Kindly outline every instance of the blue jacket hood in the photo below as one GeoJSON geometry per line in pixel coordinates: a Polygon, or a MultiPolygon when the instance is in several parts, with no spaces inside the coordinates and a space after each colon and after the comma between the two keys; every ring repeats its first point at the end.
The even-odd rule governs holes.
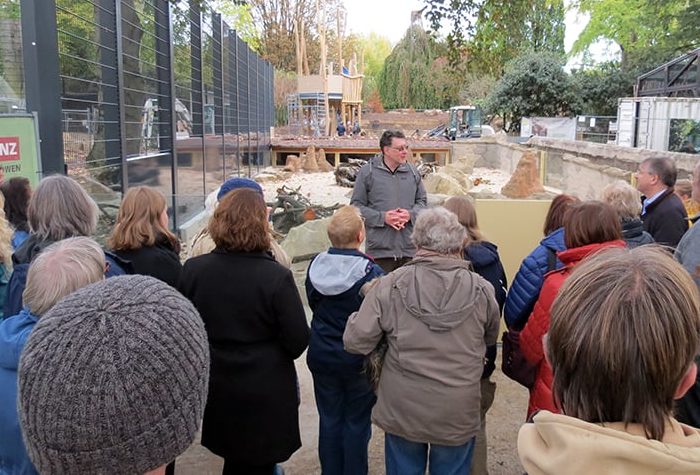
{"type": "Polygon", "coordinates": [[[492,264],[500,259],[498,253],[497,246],[492,243],[485,241],[481,241],[481,242],[470,245],[465,248],[466,259],[472,262],[475,267],[485,267],[492,264]]]}
{"type": "Polygon", "coordinates": [[[547,235],[540,242],[539,244],[556,252],[566,249],[564,242],[564,229],[565,228],[561,227],[547,235]]]}
{"type": "Polygon", "coordinates": [[[0,324],[0,368],[17,371],[20,355],[23,348],[31,331],[39,319],[31,314],[27,309],[23,309],[20,313],[5,319],[0,324]]]}
{"type": "Polygon", "coordinates": [[[359,309],[363,299],[361,292],[362,287],[368,282],[384,274],[381,268],[367,256],[355,249],[331,248],[316,257],[309,267],[305,283],[309,305],[313,312],[311,324],[311,333],[307,355],[307,363],[310,370],[314,372],[336,374],[350,374],[360,376],[365,357],[346,353],[343,346],[343,335],[348,317],[359,309]]]}
{"type": "Polygon", "coordinates": [[[309,268],[308,275],[311,282],[318,292],[326,296],[332,296],[342,294],[350,289],[369,272],[372,262],[359,251],[330,248],[331,250],[321,253],[314,259],[309,268]]]}

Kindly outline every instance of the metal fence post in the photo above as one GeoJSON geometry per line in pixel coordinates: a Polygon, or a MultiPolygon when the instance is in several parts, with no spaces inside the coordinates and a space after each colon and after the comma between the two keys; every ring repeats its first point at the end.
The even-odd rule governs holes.
{"type": "Polygon", "coordinates": [[[41,2],[34,0],[21,0],[22,45],[25,77],[25,92],[27,112],[37,112],[41,155],[41,168],[44,175],[55,173],[66,173],[63,149],[62,124],[62,114],[60,86],[56,10],[55,0],[45,0],[41,2]]]}

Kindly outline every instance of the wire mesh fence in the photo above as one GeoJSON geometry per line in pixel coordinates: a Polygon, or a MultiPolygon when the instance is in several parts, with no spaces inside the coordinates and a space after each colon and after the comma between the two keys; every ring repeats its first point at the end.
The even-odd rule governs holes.
{"type": "MultiPolygon", "coordinates": [[[[69,173],[119,193],[129,186],[146,185],[157,187],[167,196],[175,196],[173,204],[179,219],[185,220],[203,206],[204,197],[231,174],[250,174],[269,160],[270,129],[274,119],[272,92],[274,69],[242,41],[208,0],[55,0],[56,57],[59,65],[60,103],[41,105],[61,110],[64,161],[69,173]]],[[[24,107],[24,81],[50,80],[46,78],[24,78],[22,57],[21,17],[19,7],[7,18],[0,14],[0,99],[0,113],[19,110],[24,107]]]]}

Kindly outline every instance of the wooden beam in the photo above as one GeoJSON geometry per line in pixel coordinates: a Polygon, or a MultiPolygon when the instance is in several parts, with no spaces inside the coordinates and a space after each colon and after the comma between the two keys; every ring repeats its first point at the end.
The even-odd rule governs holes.
{"type": "Polygon", "coordinates": [[[337,37],[338,59],[338,64],[339,69],[338,74],[342,74],[342,69],[344,65],[343,62],[343,53],[342,49],[343,37],[343,33],[341,25],[341,5],[339,4],[337,8],[337,37]]]}
{"type": "Polygon", "coordinates": [[[303,75],[303,65],[301,43],[301,39],[300,26],[301,20],[296,20],[294,23],[295,53],[296,52],[297,75],[299,76],[303,75]]]}

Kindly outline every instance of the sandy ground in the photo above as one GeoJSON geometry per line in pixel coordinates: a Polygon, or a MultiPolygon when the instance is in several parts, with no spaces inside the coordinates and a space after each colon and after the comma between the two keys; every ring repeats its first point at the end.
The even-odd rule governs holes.
{"type": "MultiPolygon", "coordinates": [[[[517,432],[524,418],[527,407],[527,390],[504,376],[500,371],[500,363],[492,378],[497,384],[495,401],[487,416],[488,447],[489,453],[489,474],[494,475],[522,474],[523,470],[518,460],[516,448],[517,432]]],[[[314,399],[312,378],[303,355],[296,362],[301,392],[300,423],[303,446],[283,465],[287,475],[309,475],[321,473],[317,454],[318,442],[318,416],[314,399]]],[[[335,184],[333,172],[320,173],[298,173],[284,180],[262,182],[266,201],[270,202],[275,200],[278,188],[284,184],[294,189],[298,188],[312,203],[326,206],[349,203],[352,190],[335,184]]],[[[175,472],[179,475],[212,475],[221,473],[223,460],[196,443],[178,459],[175,472]]],[[[478,183],[471,191],[497,193],[510,177],[502,171],[482,168],[476,168],[470,178],[478,183]]],[[[370,475],[384,474],[383,432],[375,426],[369,449],[370,475]]],[[[304,297],[303,283],[308,262],[299,262],[292,266],[300,293],[304,297]]],[[[307,307],[307,319],[311,320],[311,310],[307,307]]]]}
{"type": "MultiPolygon", "coordinates": [[[[487,415],[487,431],[489,458],[488,462],[490,475],[508,475],[522,474],[524,471],[518,460],[516,447],[517,433],[526,413],[528,393],[525,388],[505,377],[500,370],[500,348],[499,361],[492,379],[498,384],[494,403],[487,415]]],[[[312,475],[321,473],[317,454],[318,442],[318,416],[315,404],[311,373],[306,366],[305,354],[296,361],[301,393],[300,422],[302,446],[283,466],[287,475],[312,475]]],[[[176,461],[176,475],[216,475],[221,473],[222,459],[212,454],[200,445],[196,443],[176,461]]],[[[379,475],[384,473],[384,460],[383,431],[375,426],[369,448],[369,475],[379,475]]],[[[303,282],[308,262],[299,262],[292,266],[300,293],[304,297],[303,282]]],[[[311,320],[311,310],[306,306],[307,319],[311,320]]]]}
{"type": "MultiPolygon", "coordinates": [[[[268,203],[275,201],[277,194],[277,189],[284,185],[295,190],[297,189],[314,204],[325,206],[332,206],[336,204],[349,204],[352,188],[341,187],[336,184],[333,172],[318,172],[316,173],[298,173],[291,175],[287,178],[274,181],[266,181],[260,184],[264,188],[265,199],[268,203]]],[[[475,186],[471,187],[470,192],[481,192],[500,193],[501,188],[507,183],[510,175],[500,170],[485,168],[475,168],[470,177],[475,186]]]]}
{"type": "MultiPolygon", "coordinates": [[[[527,407],[527,389],[508,379],[497,369],[491,379],[497,383],[495,402],[487,415],[488,463],[490,475],[508,475],[522,474],[524,471],[518,460],[516,446],[518,430],[524,418],[527,407]]],[[[301,391],[300,423],[302,440],[302,446],[283,466],[287,475],[312,475],[321,473],[317,454],[318,442],[318,416],[314,399],[312,377],[306,365],[304,355],[296,361],[301,391]]],[[[223,463],[222,459],[212,454],[199,444],[195,444],[176,461],[176,475],[217,475],[221,473],[223,463]]],[[[384,473],[384,462],[383,431],[375,426],[369,448],[369,475],[379,475],[384,473]]]]}

